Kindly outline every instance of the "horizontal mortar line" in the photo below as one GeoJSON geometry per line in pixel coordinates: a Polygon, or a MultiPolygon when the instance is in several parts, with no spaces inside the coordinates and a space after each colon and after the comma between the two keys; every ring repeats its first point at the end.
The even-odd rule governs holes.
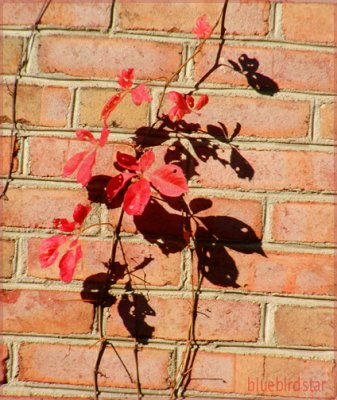
{"type": "MultiPolygon", "coordinates": [[[[39,82],[41,85],[46,84],[55,84],[55,82],[61,85],[82,88],[102,88],[119,89],[117,81],[113,79],[99,78],[75,77],[63,74],[54,74],[40,73],[37,75],[23,74],[19,81],[27,84],[31,81],[34,83],[39,82]]],[[[224,91],[233,92],[233,95],[241,93],[254,96],[257,98],[263,98],[261,94],[260,94],[250,87],[234,87],[225,83],[202,83],[198,91],[199,92],[203,91],[216,94],[220,91],[224,91]]],[[[332,99],[337,96],[334,92],[302,91],[298,89],[288,90],[290,89],[282,89],[272,97],[276,99],[287,99],[287,97],[292,96],[291,100],[310,100],[314,96],[325,98],[328,97],[332,99]]],[[[185,80],[180,81],[175,81],[170,84],[171,88],[183,90],[188,90],[192,89],[197,81],[185,80]]],[[[153,81],[147,85],[151,88],[163,87],[165,81],[153,81]]],[[[11,74],[3,75],[2,76],[4,82],[9,84],[13,81],[15,76],[11,74]]],[[[143,80],[134,80],[135,84],[139,84],[145,81],[143,80]]]]}
{"type": "MultiPolygon", "coordinates": [[[[262,200],[267,195],[271,197],[270,201],[277,202],[280,200],[287,201],[305,201],[307,200],[321,202],[335,202],[334,192],[318,192],[304,191],[300,189],[292,191],[281,190],[283,191],[260,189],[230,189],[225,187],[223,188],[204,188],[190,185],[189,195],[201,195],[208,198],[212,197],[230,199],[262,200]]],[[[20,189],[65,189],[82,191],[87,190],[75,181],[65,181],[58,178],[18,176],[13,175],[13,178],[11,182],[11,188],[20,189]]]]}
{"type": "MultiPolygon", "coordinates": [[[[251,292],[243,292],[232,290],[221,289],[215,290],[203,288],[200,294],[200,300],[245,301],[252,303],[283,305],[302,306],[310,308],[323,306],[324,307],[333,308],[337,297],[328,296],[324,297],[304,295],[295,295],[291,294],[287,295],[279,293],[251,292]],[[291,305],[288,300],[292,301],[291,305]]],[[[74,281],[65,287],[64,283],[60,281],[46,281],[38,283],[20,281],[17,279],[14,281],[2,282],[2,290],[14,290],[18,289],[40,291],[57,291],[78,294],[83,290],[83,281],[74,281]]],[[[109,290],[109,294],[120,296],[126,293],[130,293],[141,294],[147,296],[151,293],[157,297],[165,299],[191,299],[191,289],[182,290],[178,287],[165,287],[145,286],[141,287],[135,286],[133,292],[125,290],[125,284],[115,285],[109,290]]],[[[81,301],[80,296],[77,300],[81,301]]]]}
{"type": "MultiPolygon", "coordinates": [[[[257,349],[261,351],[269,350],[278,352],[278,354],[283,351],[314,352],[320,354],[333,352],[336,348],[332,347],[304,346],[299,345],[295,346],[275,346],[265,345],[262,343],[229,341],[221,340],[196,340],[193,347],[202,350],[208,350],[215,351],[219,349],[229,349],[232,351],[240,351],[257,349]]],[[[97,337],[77,337],[73,335],[53,334],[40,334],[14,333],[2,332],[5,342],[22,344],[28,342],[30,343],[76,345],[80,346],[84,344],[92,346],[93,341],[97,342],[97,337]]],[[[176,346],[180,346],[184,347],[186,340],[182,339],[171,339],[149,338],[144,345],[140,344],[140,348],[153,348],[169,350],[173,350],[176,346]]],[[[134,344],[134,337],[124,337],[112,336],[106,335],[107,340],[114,343],[118,347],[127,347],[132,348],[134,344]]]]}

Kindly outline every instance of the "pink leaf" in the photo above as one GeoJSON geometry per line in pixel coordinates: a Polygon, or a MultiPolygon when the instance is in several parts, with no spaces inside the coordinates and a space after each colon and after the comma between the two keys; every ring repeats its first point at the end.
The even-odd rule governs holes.
{"type": "Polygon", "coordinates": [[[195,27],[192,30],[192,31],[196,36],[198,39],[209,38],[211,34],[212,30],[211,26],[210,25],[207,21],[205,16],[201,16],[197,19],[195,27]]]}
{"type": "Polygon", "coordinates": [[[196,110],[200,110],[202,108],[208,103],[209,99],[207,95],[201,95],[195,107],[196,110]]]}
{"type": "Polygon", "coordinates": [[[111,97],[109,101],[105,104],[101,112],[100,118],[102,119],[102,118],[106,121],[108,118],[110,114],[115,108],[117,106],[124,96],[124,92],[120,92],[115,95],[111,97]]]}
{"type": "Polygon", "coordinates": [[[152,150],[148,150],[140,157],[139,162],[140,168],[142,172],[146,171],[147,170],[151,167],[155,160],[155,156],[153,151],[152,150]]]}
{"type": "Polygon", "coordinates": [[[88,205],[85,206],[80,203],[75,206],[75,208],[73,214],[74,221],[81,225],[86,217],[89,213],[91,211],[91,207],[92,206],[88,205]]]}
{"type": "Polygon", "coordinates": [[[73,221],[71,222],[69,221],[65,218],[55,218],[53,221],[53,226],[54,228],[64,232],[70,232],[74,231],[76,227],[76,223],[73,221]]]}
{"type": "Polygon", "coordinates": [[[132,177],[136,175],[137,174],[125,172],[127,173],[122,173],[116,176],[111,178],[106,187],[106,192],[108,200],[111,201],[126,184],[132,177]]]}
{"type": "Polygon", "coordinates": [[[150,179],[153,185],[159,192],[165,196],[173,197],[177,197],[188,191],[188,187],[187,182],[182,170],[179,166],[172,164],[168,164],[158,169],[151,174],[150,179]]]}
{"type": "Polygon", "coordinates": [[[133,68],[129,68],[131,69],[123,70],[122,71],[118,77],[118,82],[120,86],[124,89],[127,89],[131,87],[133,83],[133,76],[134,70],[133,68]]]}
{"type": "Polygon", "coordinates": [[[61,235],[55,235],[45,240],[44,239],[40,246],[39,251],[39,258],[42,268],[45,268],[50,266],[54,263],[57,258],[59,254],[58,250],[59,246],[63,244],[67,239],[67,236],[61,235]]]}
{"type": "Polygon", "coordinates": [[[125,195],[124,200],[124,209],[128,215],[141,215],[149,201],[151,193],[150,183],[145,179],[143,178],[129,186],[125,195]]]}
{"type": "Polygon", "coordinates": [[[76,265],[78,262],[83,256],[81,246],[77,246],[75,250],[67,250],[67,251],[63,256],[60,261],[59,265],[60,273],[61,280],[67,283],[71,282],[71,281],[73,277],[76,265]]]}
{"type": "Polygon", "coordinates": [[[104,127],[101,132],[101,135],[99,141],[99,145],[102,147],[106,144],[109,134],[110,133],[107,127],[104,127]]]}
{"type": "Polygon", "coordinates": [[[150,95],[150,91],[148,87],[144,84],[140,84],[139,86],[133,89],[132,89],[131,93],[132,99],[135,105],[139,106],[142,102],[146,102],[150,103],[152,101],[152,97],[150,95]]]}
{"type": "Polygon", "coordinates": [[[140,169],[139,163],[135,157],[125,153],[117,152],[116,159],[118,164],[123,168],[135,171],[139,171],[140,169]]]}
{"type": "Polygon", "coordinates": [[[87,130],[80,129],[76,131],[76,135],[79,140],[84,141],[88,140],[91,143],[96,143],[97,141],[94,137],[91,132],[87,130]]]}
{"type": "Polygon", "coordinates": [[[97,150],[95,150],[88,155],[83,162],[77,174],[77,181],[82,184],[83,187],[87,185],[87,184],[90,180],[92,176],[92,169],[95,163],[96,151],[97,150]]]}
{"type": "Polygon", "coordinates": [[[64,167],[62,173],[62,177],[64,177],[72,175],[74,171],[78,168],[79,164],[81,163],[83,159],[88,153],[88,151],[83,151],[85,152],[80,152],[71,157],[67,162],[64,167]]]}

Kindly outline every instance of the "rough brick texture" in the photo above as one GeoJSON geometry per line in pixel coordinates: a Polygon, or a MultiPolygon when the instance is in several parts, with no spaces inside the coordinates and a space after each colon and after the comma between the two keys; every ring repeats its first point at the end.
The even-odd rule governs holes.
{"type": "Polygon", "coordinates": [[[336,399],[335,326],[336,267],[335,248],[336,140],[335,5],[333,1],[228,0],[224,17],[203,47],[193,31],[197,18],[204,15],[212,27],[219,18],[224,1],[51,0],[33,36],[31,30],[45,1],[3,0],[1,4],[1,93],[0,174],[4,185],[12,155],[13,161],[8,191],[1,198],[0,224],[3,231],[0,242],[1,316],[0,376],[2,400],[93,399],[94,369],[100,348],[104,348],[97,374],[99,399],[156,400],[185,397],[191,400],[211,399],[336,399]],[[151,199],[140,217],[120,213],[128,183],[110,202],[105,191],[110,178],[126,171],[116,161],[118,152],[138,157],[145,149],[152,149],[156,158],[151,168],[136,173],[148,180],[156,169],[170,162],[179,165],[187,178],[189,191],[183,197],[164,197],[152,186],[151,199]],[[66,250],[62,245],[53,264],[42,269],[39,255],[42,242],[60,232],[53,225],[53,218],[73,219],[74,208],[79,202],[93,206],[78,241],[84,253],[69,284],[60,281],[59,263],[66,250]],[[101,108],[122,89],[121,71],[134,67],[133,85],[108,118],[109,135],[105,146],[76,139],[76,129],[87,129],[99,140],[103,125],[101,108]],[[97,153],[91,181],[84,188],[76,181],[78,169],[63,178],[64,165],[75,154],[96,148],[97,153]],[[201,110],[185,108],[184,121],[170,121],[164,116],[175,106],[170,91],[193,95],[195,106],[201,95],[208,95],[208,102],[201,110]],[[153,100],[136,106],[132,100],[133,88],[145,83],[153,100]],[[13,97],[16,70],[25,49],[29,50],[17,83],[17,97],[13,97]],[[181,380],[180,367],[185,360],[187,371],[176,394],[172,387],[181,380]],[[197,345],[189,352],[188,337],[197,339],[197,345]],[[137,364],[142,395],[137,394],[137,364]],[[120,228],[120,239],[114,234],[120,228]]]}

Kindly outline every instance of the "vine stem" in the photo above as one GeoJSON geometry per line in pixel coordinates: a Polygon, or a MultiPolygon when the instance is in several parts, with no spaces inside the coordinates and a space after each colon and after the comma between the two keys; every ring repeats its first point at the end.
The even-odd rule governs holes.
{"type": "Polygon", "coordinates": [[[29,51],[33,42],[34,37],[42,18],[49,6],[52,0],[46,0],[42,6],[36,19],[32,26],[30,35],[17,66],[17,69],[15,75],[12,92],[11,94],[12,98],[11,121],[12,121],[10,133],[10,156],[8,166],[8,170],[3,188],[0,194],[0,199],[4,197],[7,191],[11,178],[14,159],[15,149],[15,140],[18,132],[17,125],[16,106],[17,96],[19,81],[21,77],[22,70],[28,61],[29,51]]]}

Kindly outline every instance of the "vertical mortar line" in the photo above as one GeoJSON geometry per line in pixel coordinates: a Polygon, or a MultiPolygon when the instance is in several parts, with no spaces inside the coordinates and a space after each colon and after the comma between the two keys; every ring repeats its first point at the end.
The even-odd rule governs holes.
{"type": "Polygon", "coordinates": [[[316,102],[315,97],[310,103],[310,112],[308,128],[308,138],[309,142],[313,142],[314,138],[314,125],[315,117],[314,117],[316,106],[316,102]]]}
{"type": "Polygon", "coordinates": [[[264,199],[263,204],[264,204],[263,209],[263,231],[262,244],[265,244],[269,242],[272,242],[272,209],[273,205],[269,200],[267,195],[264,199]]]}
{"type": "Polygon", "coordinates": [[[110,19],[109,27],[107,31],[107,32],[111,37],[116,31],[120,30],[118,26],[118,16],[120,9],[120,2],[117,3],[116,0],[112,0],[112,4],[111,8],[110,19]]]}
{"type": "Polygon", "coordinates": [[[268,233],[267,229],[268,217],[267,219],[268,213],[268,200],[267,196],[264,196],[262,200],[262,240],[261,240],[263,244],[266,240],[266,237],[268,237],[267,233],[268,233]]]}
{"type": "MultiPolygon", "coordinates": [[[[181,58],[181,62],[182,64],[185,63],[188,58],[189,54],[189,44],[185,42],[184,44],[183,42],[183,49],[181,58]]],[[[188,79],[187,74],[187,64],[182,70],[179,75],[178,78],[179,82],[181,80],[185,81],[184,80],[188,79]]]]}
{"type": "Polygon", "coordinates": [[[19,372],[19,354],[20,344],[18,343],[12,343],[10,347],[11,351],[11,362],[12,360],[10,367],[11,367],[10,374],[10,378],[12,382],[14,381],[15,383],[16,379],[16,378],[19,372]]]}
{"type": "Polygon", "coordinates": [[[177,344],[172,351],[172,355],[170,358],[168,365],[168,373],[170,381],[171,382],[174,384],[173,380],[175,376],[177,371],[178,361],[178,357],[177,344]]]}
{"type": "Polygon", "coordinates": [[[315,98],[313,103],[312,116],[312,142],[316,143],[320,141],[320,115],[320,107],[321,105],[319,101],[315,98]]]}
{"type": "Polygon", "coordinates": [[[180,290],[187,290],[191,288],[192,283],[190,278],[192,269],[193,268],[191,255],[191,251],[186,248],[182,250],[181,255],[181,267],[180,272],[181,270],[180,282],[179,287],[180,285],[180,290]]]}
{"type": "Polygon", "coordinates": [[[109,21],[107,28],[102,32],[107,33],[111,32],[112,27],[113,25],[115,10],[116,5],[116,0],[111,0],[110,12],[109,21]]]}
{"type": "Polygon", "coordinates": [[[22,142],[23,146],[22,150],[21,159],[22,166],[21,167],[21,174],[25,176],[28,176],[30,172],[30,140],[28,137],[24,137],[23,139],[22,137],[22,142]]]}
{"type": "Polygon", "coordinates": [[[275,35],[275,10],[276,4],[273,2],[271,2],[270,5],[268,25],[269,37],[273,38],[275,35]]]}
{"type": "Polygon", "coordinates": [[[273,304],[266,303],[265,308],[265,318],[264,323],[265,321],[264,330],[264,340],[266,345],[269,345],[276,346],[275,335],[275,314],[277,306],[273,304]]]}
{"type": "Polygon", "coordinates": [[[20,278],[26,274],[26,270],[28,257],[28,243],[27,238],[23,237],[20,237],[17,242],[17,251],[16,264],[15,275],[13,275],[17,278],[20,278]]]}
{"type": "Polygon", "coordinates": [[[149,104],[150,108],[149,109],[149,124],[152,125],[156,120],[157,115],[157,111],[159,104],[159,100],[161,92],[160,88],[154,87],[152,87],[151,91],[153,99],[154,100],[150,103],[149,104]]]}
{"type": "MultiPolygon", "coordinates": [[[[193,76],[194,78],[194,59],[191,59],[187,64],[185,68],[186,70],[186,78],[189,82],[193,82],[194,81],[193,76]]],[[[195,45],[191,44],[188,44],[187,47],[187,58],[191,56],[195,50],[195,45]]]]}
{"type": "Polygon", "coordinates": [[[261,303],[260,306],[261,314],[260,325],[259,338],[258,343],[259,341],[262,345],[265,341],[265,330],[266,320],[267,314],[266,316],[267,309],[266,311],[267,305],[266,303],[261,303]]]}
{"type": "Polygon", "coordinates": [[[275,2],[274,13],[274,37],[278,39],[283,39],[282,20],[282,3],[277,2],[276,4],[275,2]]]}
{"type": "Polygon", "coordinates": [[[37,65],[38,41],[37,37],[38,37],[40,33],[39,32],[35,32],[30,41],[27,38],[27,44],[28,48],[27,53],[27,61],[25,66],[24,69],[25,74],[30,75],[34,75],[37,70],[38,70],[37,65]]]}
{"type": "Polygon", "coordinates": [[[79,127],[80,119],[80,101],[81,89],[77,88],[74,88],[73,99],[73,103],[71,106],[72,108],[71,113],[72,117],[71,122],[71,128],[75,128],[79,127]]]}
{"type": "Polygon", "coordinates": [[[75,106],[78,88],[73,88],[71,91],[71,99],[70,104],[67,115],[67,127],[73,128],[74,120],[75,106]]]}
{"type": "Polygon", "coordinates": [[[25,140],[27,140],[23,137],[20,137],[18,134],[17,140],[19,147],[19,149],[17,157],[18,161],[18,169],[17,173],[21,175],[23,174],[24,164],[25,140]]]}

